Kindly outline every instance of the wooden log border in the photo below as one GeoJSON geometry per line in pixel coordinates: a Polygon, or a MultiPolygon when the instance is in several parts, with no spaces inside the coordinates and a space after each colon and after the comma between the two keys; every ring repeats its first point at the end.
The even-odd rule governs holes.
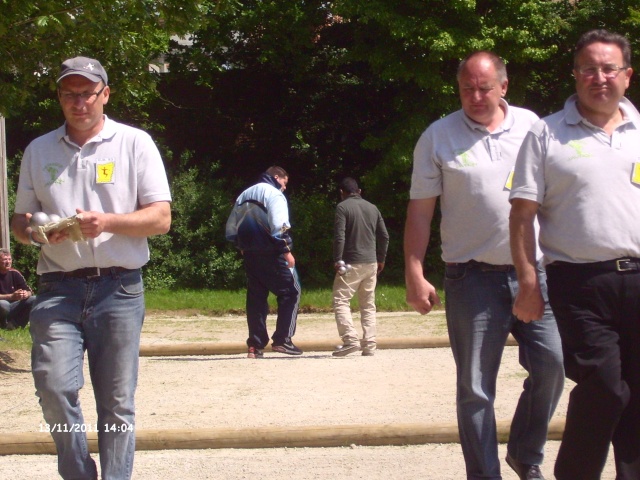
{"type": "MultiPolygon", "coordinates": [[[[144,430],[136,432],[136,450],[193,449],[313,447],[373,446],[411,445],[433,443],[459,443],[457,423],[441,424],[394,424],[319,426],[269,427],[231,429],[196,429],[144,430]]],[[[164,356],[220,355],[246,353],[246,344],[242,342],[200,342],[183,344],[140,345],[140,355],[145,357],[164,356]]],[[[56,449],[50,434],[44,432],[0,434],[0,455],[56,454],[56,449]]],[[[377,343],[378,349],[446,348],[450,346],[448,337],[380,338],[377,343]]],[[[295,342],[304,351],[333,351],[338,343],[330,340],[295,342]]],[[[565,419],[558,419],[550,422],[548,440],[560,440],[564,429],[565,419]]],[[[497,421],[498,440],[503,443],[508,440],[510,421],[497,421]]],[[[97,436],[95,432],[87,433],[90,451],[98,453],[97,436]]],[[[511,335],[507,341],[506,346],[514,346],[518,343],[511,335]]]]}
{"type": "MultiPolygon", "coordinates": [[[[367,446],[389,446],[416,445],[432,443],[459,443],[458,429],[456,423],[426,424],[417,423],[413,424],[367,424],[332,426],[309,426],[201,429],[144,430],[136,432],[136,451],[176,449],[213,449],[234,448],[238,449],[267,448],[324,447],[343,447],[352,445],[367,446]]],[[[56,454],[55,445],[49,433],[20,433],[0,434],[0,455],[56,454]]],[[[549,425],[548,440],[561,440],[565,423],[565,419],[553,419],[549,425]]],[[[502,444],[508,440],[510,421],[497,421],[498,441],[502,444]]],[[[97,435],[94,431],[88,434],[90,452],[98,453],[97,435]]]]}
{"type": "MultiPolygon", "coordinates": [[[[140,345],[140,356],[144,357],[165,356],[224,355],[246,353],[247,345],[243,342],[199,342],[195,343],[140,345]]],[[[433,337],[409,337],[378,339],[377,344],[377,349],[407,349],[430,348],[447,348],[451,346],[447,336],[435,336],[433,337]]],[[[296,345],[305,352],[318,351],[334,351],[340,342],[336,340],[320,340],[316,341],[295,341],[296,345]]],[[[516,346],[518,342],[510,335],[505,345],[510,346],[516,346]]],[[[270,347],[266,347],[265,353],[270,352],[270,347]]]]}

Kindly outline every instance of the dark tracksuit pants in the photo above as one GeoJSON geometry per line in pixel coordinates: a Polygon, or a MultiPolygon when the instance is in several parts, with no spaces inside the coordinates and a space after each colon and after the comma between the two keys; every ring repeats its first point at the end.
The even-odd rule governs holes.
{"type": "Polygon", "coordinates": [[[249,336],[247,340],[247,345],[262,349],[269,343],[269,337],[266,324],[268,312],[268,296],[270,292],[276,296],[278,309],[277,314],[276,328],[272,336],[273,344],[279,345],[289,341],[295,333],[301,289],[296,270],[289,268],[286,261],[282,255],[252,253],[254,252],[244,252],[244,263],[248,281],[246,305],[249,336]]]}

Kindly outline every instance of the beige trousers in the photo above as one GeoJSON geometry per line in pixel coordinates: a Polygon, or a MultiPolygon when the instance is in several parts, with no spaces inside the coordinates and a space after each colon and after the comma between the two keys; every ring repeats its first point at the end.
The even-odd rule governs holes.
{"type": "Polygon", "coordinates": [[[333,308],[339,334],[345,346],[360,344],[364,350],[374,351],[376,347],[376,320],[375,289],[377,281],[377,263],[369,264],[356,264],[342,276],[336,273],[333,285],[333,308]],[[350,302],[357,292],[363,333],[362,343],[358,338],[358,332],[354,326],[351,313],[350,302]]]}

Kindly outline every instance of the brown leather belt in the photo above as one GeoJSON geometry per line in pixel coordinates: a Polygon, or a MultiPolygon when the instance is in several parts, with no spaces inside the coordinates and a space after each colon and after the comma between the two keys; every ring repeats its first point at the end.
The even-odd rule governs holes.
{"type": "Polygon", "coordinates": [[[133,270],[122,267],[105,267],[101,268],[95,267],[87,267],[89,268],[84,268],[66,272],[61,271],[57,272],[49,272],[50,275],[55,275],[61,278],[69,277],[70,278],[84,278],[86,279],[116,274],[131,271],[133,270]]]}

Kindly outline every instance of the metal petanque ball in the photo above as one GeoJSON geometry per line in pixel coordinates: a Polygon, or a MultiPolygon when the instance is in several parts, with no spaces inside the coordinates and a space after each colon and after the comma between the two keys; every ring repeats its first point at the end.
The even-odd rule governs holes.
{"type": "Polygon", "coordinates": [[[346,264],[342,261],[337,262],[342,265],[338,268],[338,272],[340,275],[344,275],[347,272],[352,269],[352,266],[350,264],[346,264]]]}
{"type": "Polygon", "coordinates": [[[41,226],[46,224],[50,222],[50,218],[46,213],[42,212],[36,212],[31,216],[30,221],[30,226],[33,227],[41,226]]]}
{"type": "Polygon", "coordinates": [[[55,214],[50,214],[49,217],[49,221],[53,223],[53,222],[57,222],[61,220],[61,218],[59,215],[55,214]]]}

